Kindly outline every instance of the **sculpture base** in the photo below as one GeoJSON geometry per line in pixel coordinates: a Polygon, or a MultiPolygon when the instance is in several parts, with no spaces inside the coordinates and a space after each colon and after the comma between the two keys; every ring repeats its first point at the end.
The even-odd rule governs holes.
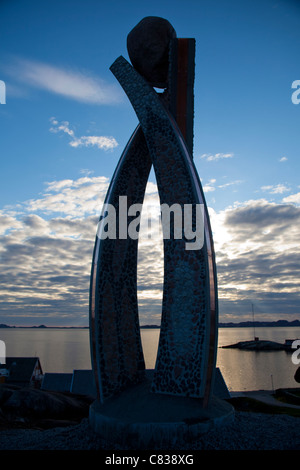
{"type": "Polygon", "coordinates": [[[97,401],[91,405],[89,419],[91,426],[98,435],[109,442],[113,442],[123,447],[137,449],[159,449],[183,446],[192,442],[211,429],[230,423],[234,420],[234,408],[225,401],[212,397],[210,404],[206,409],[202,408],[202,399],[174,396],[154,393],[150,392],[151,381],[148,377],[142,384],[128,388],[119,395],[108,400],[103,404],[97,401]]]}

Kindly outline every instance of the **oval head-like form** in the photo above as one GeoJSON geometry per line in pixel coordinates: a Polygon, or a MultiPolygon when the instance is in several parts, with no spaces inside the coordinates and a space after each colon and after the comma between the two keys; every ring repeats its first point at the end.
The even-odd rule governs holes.
{"type": "Polygon", "coordinates": [[[176,33],[172,25],[165,19],[159,17],[149,16],[140,21],[127,36],[127,48],[130,59],[133,66],[152,86],[159,88],[166,88],[168,80],[169,58],[169,53],[170,43],[172,39],[176,38],[176,33]]]}

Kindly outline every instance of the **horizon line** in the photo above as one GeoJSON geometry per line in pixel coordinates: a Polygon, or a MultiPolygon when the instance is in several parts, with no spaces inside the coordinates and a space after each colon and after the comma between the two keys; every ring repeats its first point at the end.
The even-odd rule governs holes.
{"type": "MultiPolygon", "coordinates": [[[[42,329],[47,328],[76,329],[89,329],[90,327],[89,325],[85,326],[75,325],[77,326],[62,326],[64,325],[59,326],[43,325],[45,324],[37,325],[9,325],[4,323],[0,323],[0,329],[11,328],[27,328],[42,329]]],[[[278,320],[266,320],[256,321],[246,320],[238,322],[233,322],[229,321],[229,322],[220,321],[218,325],[234,325],[232,326],[239,325],[248,324],[251,326],[254,324],[277,324],[283,322],[288,324],[298,322],[300,323],[300,319],[290,320],[280,319],[278,320]]],[[[162,325],[152,324],[145,324],[140,326],[140,328],[160,328],[162,325]]]]}

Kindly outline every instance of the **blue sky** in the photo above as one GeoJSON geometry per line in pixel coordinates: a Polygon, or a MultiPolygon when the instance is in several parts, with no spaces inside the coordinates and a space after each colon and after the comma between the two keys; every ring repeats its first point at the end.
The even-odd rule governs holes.
{"type": "MultiPolygon", "coordinates": [[[[1,161],[0,238],[1,288],[0,322],[9,324],[88,325],[88,293],[91,258],[97,222],[108,185],[121,153],[137,123],[135,113],[109,68],[120,54],[127,59],[126,38],[130,30],[145,16],[160,16],[169,20],[180,37],[194,37],[196,41],[194,158],[204,189],[211,216],[217,255],[221,321],[243,321],[251,318],[251,301],[255,306],[258,320],[300,319],[299,286],[299,223],[300,215],[299,148],[300,106],[292,102],[292,82],[300,79],[299,61],[300,35],[300,1],[239,0],[132,1],[0,0],[0,79],[6,83],[6,104],[0,104],[0,149],[1,161]]],[[[161,246],[144,243],[140,248],[139,287],[141,323],[159,323],[160,316],[162,255],[161,246]]],[[[150,203],[156,199],[155,177],[152,173],[147,193],[150,203]]]]}

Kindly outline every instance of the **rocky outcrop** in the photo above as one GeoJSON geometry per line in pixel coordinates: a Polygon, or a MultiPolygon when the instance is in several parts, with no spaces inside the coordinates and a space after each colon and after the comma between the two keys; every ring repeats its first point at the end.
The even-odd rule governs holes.
{"type": "Polygon", "coordinates": [[[287,345],[271,341],[262,340],[259,340],[255,341],[242,341],[231,345],[223,346],[221,347],[224,348],[234,348],[242,350],[269,351],[277,351],[282,350],[289,351],[290,349],[287,345]]]}
{"type": "Polygon", "coordinates": [[[23,388],[4,384],[0,384],[0,423],[2,426],[20,424],[43,428],[69,425],[72,423],[76,424],[88,415],[91,400],[87,398],[64,393],[44,391],[27,387],[23,388]]]}

